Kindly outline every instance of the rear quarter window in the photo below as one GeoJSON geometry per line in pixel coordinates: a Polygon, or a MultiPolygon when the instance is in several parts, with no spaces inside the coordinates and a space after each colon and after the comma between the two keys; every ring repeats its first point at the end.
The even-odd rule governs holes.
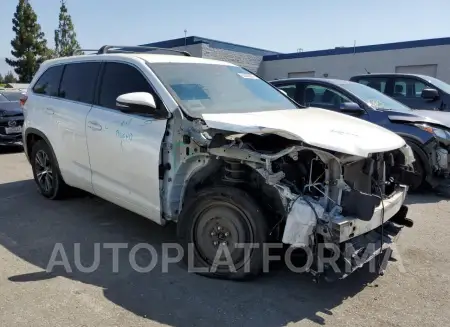
{"type": "Polygon", "coordinates": [[[57,97],[58,95],[59,86],[61,79],[62,74],[64,67],[62,64],[57,66],[49,67],[42,75],[35,84],[32,89],[34,93],[44,95],[57,97]]]}

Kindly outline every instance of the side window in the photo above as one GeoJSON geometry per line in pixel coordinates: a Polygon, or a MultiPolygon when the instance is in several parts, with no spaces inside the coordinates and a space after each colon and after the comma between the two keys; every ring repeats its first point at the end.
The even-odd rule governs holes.
{"type": "Polygon", "coordinates": [[[383,93],[386,93],[386,86],[388,79],[387,77],[372,77],[370,78],[360,78],[357,82],[361,84],[366,85],[375,89],[383,93]]]}
{"type": "Polygon", "coordinates": [[[69,100],[92,104],[95,90],[96,82],[100,67],[100,62],[87,62],[83,63],[66,64],[60,86],[59,95],[60,97],[69,100]]]}
{"type": "Polygon", "coordinates": [[[149,83],[137,69],[127,64],[117,63],[106,63],[102,79],[99,97],[99,104],[100,106],[112,109],[116,109],[116,101],[117,97],[123,94],[134,92],[148,92],[155,96],[155,100],[159,109],[159,102],[149,83]]]}
{"type": "Polygon", "coordinates": [[[394,78],[394,90],[393,97],[412,98],[421,98],[421,93],[424,88],[426,88],[426,84],[418,80],[411,78],[394,78]]]}
{"type": "Polygon", "coordinates": [[[306,86],[304,94],[305,105],[310,106],[315,106],[321,108],[329,109],[339,111],[342,103],[352,102],[349,98],[344,95],[336,90],[320,85],[311,84],[306,86]]]}
{"type": "Polygon", "coordinates": [[[58,96],[58,91],[62,73],[64,66],[60,65],[48,68],[37,81],[33,88],[34,93],[46,95],[51,96],[58,96]]]}
{"type": "Polygon", "coordinates": [[[297,85],[295,84],[292,84],[288,85],[281,85],[277,86],[277,88],[287,93],[287,95],[291,98],[295,100],[297,100],[296,97],[297,85]]]}

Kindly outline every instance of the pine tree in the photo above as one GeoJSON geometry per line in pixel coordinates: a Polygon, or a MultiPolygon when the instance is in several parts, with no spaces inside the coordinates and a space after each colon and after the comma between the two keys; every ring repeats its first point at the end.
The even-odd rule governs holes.
{"type": "Polygon", "coordinates": [[[4,79],[1,73],[0,76],[0,84],[3,84],[4,83],[4,79]]]}
{"type": "Polygon", "coordinates": [[[55,31],[55,35],[54,39],[55,43],[55,47],[54,56],[58,57],[72,56],[75,52],[80,50],[80,46],[76,38],[76,34],[74,28],[71,17],[68,13],[65,0],[61,0],[61,4],[59,18],[59,27],[55,31]]]}
{"type": "Polygon", "coordinates": [[[38,69],[40,64],[47,58],[46,56],[48,52],[47,46],[47,42],[39,24],[37,22],[37,16],[30,4],[27,0],[19,0],[13,20],[13,30],[16,35],[11,42],[12,49],[11,53],[14,58],[6,58],[6,63],[12,67],[18,76],[20,81],[26,83],[30,82],[35,73],[38,69]]]}
{"type": "Polygon", "coordinates": [[[4,83],[6,84],[10,83],[14,83],[18,81],[17,80],[13,74],[12,71],[9,71],[5,76],[3,80],[4,83]]]}

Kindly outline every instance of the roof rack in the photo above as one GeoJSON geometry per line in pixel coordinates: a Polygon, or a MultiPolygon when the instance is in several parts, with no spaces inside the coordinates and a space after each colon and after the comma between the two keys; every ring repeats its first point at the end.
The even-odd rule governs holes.
{"type": "Polygon", "coordinates": [[[77,49],[73,51],[72,54],[73,55],[75,55],[86,52],[96,52],[99,50],[95,49],[77,49]]]}
{"type": "MultiPolygon", "coordinates": [[[[97,54],[116,53],[137,53],[155,51],[155,50],[173,52],[184,55],[185,56],[191,56],[190,52],[166,48],[151,47],[143,46],[127,46],[107,45],[103,45],[97,52],[97,54]]],[[[91,51],[89,50],[83,50],[86,51],[91,51]]]]}

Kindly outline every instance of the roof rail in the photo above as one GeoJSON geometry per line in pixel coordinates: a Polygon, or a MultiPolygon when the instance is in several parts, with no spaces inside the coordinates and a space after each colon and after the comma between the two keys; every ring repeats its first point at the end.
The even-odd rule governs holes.
{"type": "MultiPolygon", "coordinates": [[[[143,46],[126,46],[108,45],[104,45],[97,51],[97,54],[116,53],[131,53],[148,52],[157,50],[164,51],[173,52],[184,55],[185,56],[191,56],[190,52],[166,48],[151,47],[143,46]]],[[[91,51],[89,50],[84,50],[87,51],[91,51]]]]}
{"type": "Polygon", "coordinates": [[[77,49],[73,51],[72,54],[73,55],[81,54],[85,52],[96,52],[99,50],[95,49],[77,49]]]}

